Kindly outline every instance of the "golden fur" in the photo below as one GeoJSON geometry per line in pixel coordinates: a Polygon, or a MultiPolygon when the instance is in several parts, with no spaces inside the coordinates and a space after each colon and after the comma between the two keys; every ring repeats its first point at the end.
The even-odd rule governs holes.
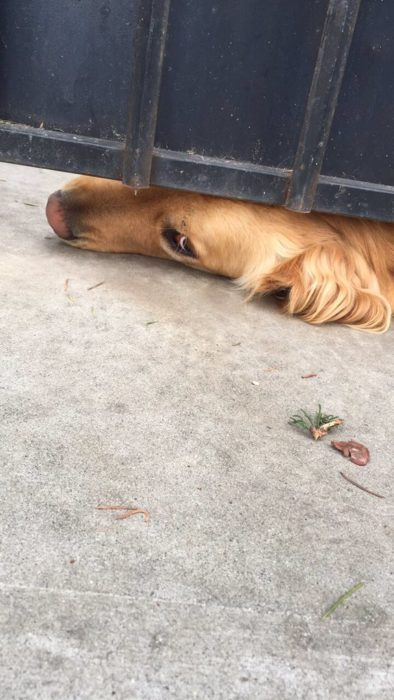
{"type": "Polygon", "coordinates": [[[283,309],[313,324],[339,322],[366,331],[381,333],[388,329],[394,308],[394,225],[319,213],[299,214],[282,208],[179,191],[155,188],[137,191],[113,181],[82,177],[73,180],[60,192],[49,198],[47,210],[48,220],[58,234],[74,247],[105,252],[134,253],[174,259],[192,267],[233,278],[252,296],[287,290],[283,309]],[[169,244],[163,231],[169,231],[183,246],[186,240],[196,257],[185,256],[183,249],[169,244]]]}

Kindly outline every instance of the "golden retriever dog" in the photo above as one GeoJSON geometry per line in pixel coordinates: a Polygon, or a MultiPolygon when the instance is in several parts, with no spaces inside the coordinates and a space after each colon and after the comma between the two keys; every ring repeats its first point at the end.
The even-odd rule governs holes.
{"type": "Polygon", "coordinates": [[[339,322],[361,330],[379,333],[388,330],[394,308],[394,225],[321,213],[300,214],[278,207],[162,188],[135,190],[118,182],[88,177],[78,177],[48,198],[47,218],[54,231],[70,246],[87,250],[116,253],[133,253],[175,260],[191,267],[235,279],[251,298],[257,295],[276,294],[285,312],[296,315],[311,324],[339,322]]]}

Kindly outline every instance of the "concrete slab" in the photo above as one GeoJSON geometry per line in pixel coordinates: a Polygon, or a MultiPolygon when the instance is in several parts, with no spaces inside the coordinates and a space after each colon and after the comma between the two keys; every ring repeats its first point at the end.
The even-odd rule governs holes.
{"type": "Polygon", "coordinates": [[[102,698],[269,698],[392,698],[394,692],[392,450],[394,441],[393,332],[375,337],[341,327],[312,328],[297,320],[281,317],[270,303],[244,304],[241,294],[228,281],[189,271],[170,263],[131,256],[108,256],[69,249],[52,236],[44,218],[45,197],[69,177],[64,174],[3,164],[0,168],[1,233],[0,318],[1,487],[2,497],[0,589],[1,648],[0,691],[3,699],[102,698]],[[368,467],[356,468],[331,449],[328,440],[316,444],[287,424],[288,417],[300,407],[315,407],[317,403],[346,419],[336,437],[357,439],[369,445],[372,457],[368,467]],[[139,515],[116,521],[113,513],[96,510],[98,504],[136,505],[150,510],[149,523],[139,515]],[[320,616],[333,601],[359,581],[366,584],[326,621],[320,616]],[[372,497],[342,480],[340,471],[386,497],[372,497]]]}

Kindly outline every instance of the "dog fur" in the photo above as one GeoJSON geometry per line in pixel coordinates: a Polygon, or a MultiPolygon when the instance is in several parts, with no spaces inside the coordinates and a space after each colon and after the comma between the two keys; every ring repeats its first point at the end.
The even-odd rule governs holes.
{"type": "Polygon", "coordinates": [[[173,259],[189,266],[235,279],[250,297],[274,293],[282,298],[281,305],[285,312],[296,315],[311,324],[334,322],[342,323],[361,330],[379,333],[388,330],[394,308],[394,224],[319,213],[300,214],[278,207],[160,188],[134,190],[118,182],[87,177],[73,179],[64,189],[48,198],[47,218],[57,234],[73,247],[104,252],[133,253],[173,259]]]}

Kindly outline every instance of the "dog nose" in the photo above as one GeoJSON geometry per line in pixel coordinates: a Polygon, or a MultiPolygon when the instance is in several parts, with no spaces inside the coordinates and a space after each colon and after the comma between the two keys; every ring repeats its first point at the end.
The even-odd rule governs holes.
{"type": "Polygon", "coordinates": [[[66,211],[63,199],[62,191],[58,190],[49,196],[46,207],[46,215],[48,222],[54,231],[60,238],[65,239],[73,238],[73,234],[69,225],[66,219],[66,211]]]}

